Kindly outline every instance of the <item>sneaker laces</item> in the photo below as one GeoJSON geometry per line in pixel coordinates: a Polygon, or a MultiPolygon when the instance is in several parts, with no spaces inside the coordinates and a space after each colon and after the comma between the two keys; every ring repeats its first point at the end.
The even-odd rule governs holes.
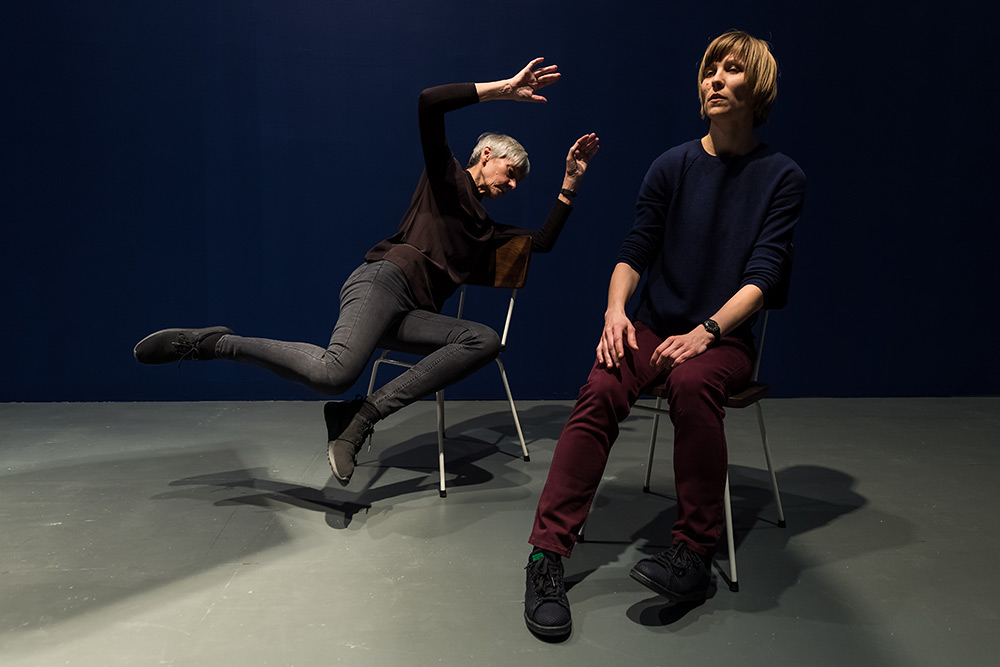
{"type": "MultiPolygon", "coordinates": [[[[371,452],[373,445],[373,435],[375,430],[374,426],[375,426],[374,422],[366,422],[365,428],[363,429],[360,440],[358,444],[358,452],[362,449],[366,440],[368,444],[368,451],[371,452]]],[[[366,397],[356,393],[355,400],[365,401],[366,397]]]]}
{"type": "Polygon", "coordinates": [[[347,435],[347,431],[350,430],[350,426],[342,433],[338,439],[350,443],[354,448],[356,453],[362,450],[366,441],[368,442],[369,452],[372,447],[372,437],[375,430],[374,423],[361,419],[362,426],[359,433],[347,435]],[[357,434],[357,441],[353,438],[357,434]]]}
{"type": "Polygon", "coordinates": [[[368,422],[361,434],[361,438],[358,444],[358,450],[359,452],[364,446],[366,440],[368,444],[368,451],[370,452],[372,448],[374,430],[374,424],[368,422]]]}
{"type": "Polygon", "coordinates": [[[678,575],[683,574],[686,570],[704,568],[704,562],[697,554],[693,553],[685,542],[679,542],[661,553],[655,554],[652,558],[659,563],[672,570],[678,575]]]}
{"type": "Polygon", "coordinates": [[[529,571],[534,589],[539,602],[562,602],[565,595],[565,587],[563,577],[563,568],[562,563],[548,557],[544,557],[535,562],[529,562],[525,568],[529,571]]]}
{"type": "Polygon", "coordinates": [[[201,359],[197,349],[197,341],[192,342],[182,332],[178,336],[178,340],[171,342],[171,345],[180,356],[178,360],[178,368],[185,361],[197,361],[201,359]]]}

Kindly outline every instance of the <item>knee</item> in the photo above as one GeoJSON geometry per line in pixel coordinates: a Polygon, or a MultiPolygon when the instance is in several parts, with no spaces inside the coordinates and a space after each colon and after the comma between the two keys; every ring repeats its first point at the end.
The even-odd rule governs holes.
{"type": "Polygon", "coordinates": [[[311,388],[323,394],[330,396],[336,396],[346,393],[353,385],[357,378],[347,381],[341,376],[333,373],[324,373],[314,374],[307,383],[311,388]]]}
{"type": "Polygon", "coordinates": [[[481,357],[491,360],[497,357],[501,350],[501,343],[499,335],[490,327],[476,323],[469,322],[459,333],[455,342],[465,347],[478,352],[481,357]]]}
{"type": "Polygon", "coordinates": [[[620,376],[616,371],[606,369],[596,364],[585,383],[581,388],[578,397],[578,403],[588,405],[594,408],[601,408],[602,412],[613,418],[616,423],[626,419],[630,409],[630,403],[627,389],[624,385],[620,376]]]}
{"type": "Polygon", "coordinates": [[[349,390],[362,374],[364,367],[354,363],[347,364],[341,356],[327,350],[324,354],[319,363],[310,368],[308,374],[308,384],[315,390],[330,396],[343,394],[349,390]]]}
{"type": "Polygon", "coordinates": [[[672,410],[682,410],[685,406],[693,404],[710,404],[721,408],[725,401],[725,395],[722,387],[715,385],[701,372],[693,366],[689,368],[682,364],[671,370],[666,382],[668,395],[668,401],[672,410]]]}

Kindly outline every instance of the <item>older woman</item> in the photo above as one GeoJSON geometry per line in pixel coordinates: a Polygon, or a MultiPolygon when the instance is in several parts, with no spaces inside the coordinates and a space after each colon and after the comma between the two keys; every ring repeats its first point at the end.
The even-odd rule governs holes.
{"type": "Polygon", "coordinates": [[[337,481],[346,486],[354,471],[357,452],[377,421],[415,401],[461,379],[492,361],[499,352],[499,337],[490,327],[440,314],[442,303],[472,274],[483,267],[498,246],[515,235],[530,235],[532,252],[550,251],[572,209],[572,199],[588,166],[599,148],[596,134],[582,135],[568,151],[562,188],[543,226],[535,232],[497,224],[482,205],[483,198],[496,199],[515,189],[530,171],[527,153],[517,141],[505,135],[482,134],[465,167],[455,159],[446,139],[445,113],[486,100],[547,101],[538,91],[561,78],[555,65],[544,66],[538,57],[509,79],[487,83],[450,84],[424,90],[419,97],[418,116],[425,168],[397,233],[373,247],[341,288],[339,317],[326,348],[310,344],[238,336],[226,327],[162,330],[145,337],[133,350],[139,363],[159,364],[182,360],[227,359],[254,364],[326,394],[337,395],[349,389],[363,371],[375,347],[381,344],[430,351],[421,361],[365,399],[327,403],[328,457],[337,481]]]}

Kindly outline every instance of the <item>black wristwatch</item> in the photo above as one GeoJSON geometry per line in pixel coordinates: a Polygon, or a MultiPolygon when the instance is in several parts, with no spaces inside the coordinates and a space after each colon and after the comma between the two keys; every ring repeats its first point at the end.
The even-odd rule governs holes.
{"type": "Polygon", "coordinates": [[[559,193],[571,200],[576,197],[578,193],[575,191],[564,188],[559,193]]]}
{"type": "Polygon", "coordinates": [[[713,319],[708,319],[701,324],[706,330],[714,336],[716,343],[721,339],[721,330],[719,326],[713,319]]]}

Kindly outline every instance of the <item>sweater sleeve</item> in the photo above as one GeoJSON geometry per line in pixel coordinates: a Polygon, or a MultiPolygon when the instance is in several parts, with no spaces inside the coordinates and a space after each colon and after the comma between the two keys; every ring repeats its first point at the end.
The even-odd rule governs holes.
{"type": "Polygon", "coordinates": [[[479,100],[474,83],[459,83],[438,86],[426,89],[421,92],[418,101],[418,118],[421,143],[428,177],[432,179],[444,172],[454,157],[447,141],[444,118],[445,113],[477,103],[479,100]]]}
{"type": "Polygon", "coordinates": [[[532,240],[531,251],[535,253],[546,253],[552,250],[573,208],[557,198],[543,226],[537,230],[525,230],[510,226],[495,223],[495,241],[500,244],[514,236],[530,235],[532,240]]]}
{"type": "Polygon", "coordinates": [[[785,269],[785,263],[794,228],[800,218],[804,201],[805,175],[793,162],[782,175],[772,196],[765,219],[746,265],[741,286],[754,285],[761,289],[767,301],[769,292],[778,284],[785,269]]]}
{"type": "Polygon", "coordinates": [[[618,262],[627,264],[640,274],[647,269],[664,244],[665,224],[670,205],[672,190],[663,165],[662,155],[650,167],[641,185],[636,204],[636,218],[632,228],[626,237],[619,253],[618,262]]]}

